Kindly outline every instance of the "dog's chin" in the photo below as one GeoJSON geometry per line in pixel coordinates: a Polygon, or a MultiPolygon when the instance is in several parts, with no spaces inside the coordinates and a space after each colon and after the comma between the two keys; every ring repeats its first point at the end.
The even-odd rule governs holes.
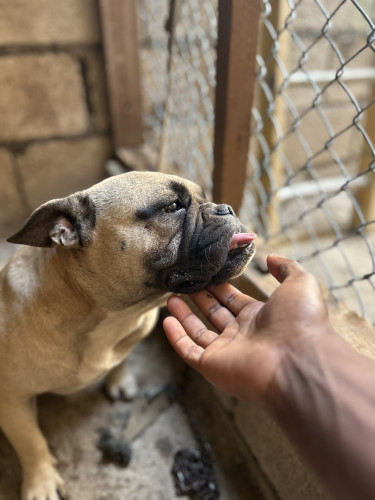
{"type": "Polygon", "coordinates": [[[224,264],[215,269],[208,265],[200,268],[189,267],[173,268],[166,271],[163,277],[163,288],[174,293],[192,294],[197,292],[212,284],[216,284],[221,283],[238,276],[242,273],[254,255],[256,250],[253,242],[248,245],[230,250],[224,258],[224,264]]]}
{"type": "Polygon", "coordinates": [[[211,282],[213,284],[221,283],[239,276],[245,269],[253,257],[255,253],[255,247],[254,243],[251,243],[245,247],[236,248],[228,252],[228,255],[224,265],[217,274],[212,277],[211,282]]]}

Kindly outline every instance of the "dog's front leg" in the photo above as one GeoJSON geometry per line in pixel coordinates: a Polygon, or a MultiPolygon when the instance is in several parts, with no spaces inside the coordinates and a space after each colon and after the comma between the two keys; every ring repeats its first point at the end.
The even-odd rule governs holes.
{"type": "Polygon", "coordinates": [[[0,413],[0,426],[15,449],[17,453],[23,469],[22,496],[22,500],[60,500],[64,495],[65,491],[64,484],[54,465],[56,461],[49,451],[47,443],[38,426],[37,422],[36,401],[34,397],[28,400],[11,400],[2,398],[0,413]]]}
{"type": "Polygon", "coordinates": [[[128,400],[132,399],[137,395],[138,389],[136,378],[127,365],[127,361],[125,360],[110,371],[105,380],[105,391],[108,397],[112,400],[128,400]]]}
{"type": "Polygon", "coordinates": [[[128,366],[127,357],[133,348],[137,344],[153,330],[159,316],[159,308],[155,307],[143,315],[139,320],[138,327],[128,336],[127,336],[115,346],[115,354],[123,361],[109,372],[105,380],[105,391],[109,398],[113,400],[126,400],[133,399],[137,394],[138,390],[138,386],[136,378],[128,366]]]}

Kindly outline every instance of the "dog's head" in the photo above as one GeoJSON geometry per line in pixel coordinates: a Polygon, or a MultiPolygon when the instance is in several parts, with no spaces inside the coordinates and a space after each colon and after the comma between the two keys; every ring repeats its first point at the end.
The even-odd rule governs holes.
{"type": "Polygon", "coordinates": [[[90,276],[94,276],[115,294],[126,287],[137,301],[141,294],[148,295],[147,290],[171,291],[181,293],[193,293],[212,283],[225,281],[241,274],[254,254],[254,234],[248,233],[228,205],[218,205],[207,201],[201,188],[195,184],[175,176],[148,172],[132,172],[105,180],[89,189],[58,200],[53,200],[43,205],[32,214],[22,229],[7,241],[41,247],[59,246],[70,250],[81,263],[81,267],[87,266],[90,276]]]}

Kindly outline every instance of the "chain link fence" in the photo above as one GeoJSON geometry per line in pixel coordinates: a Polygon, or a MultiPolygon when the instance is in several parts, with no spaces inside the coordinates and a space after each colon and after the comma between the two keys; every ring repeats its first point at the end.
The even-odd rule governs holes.
{"type": "MultiPolygon", "coordinates": [[[[297,259],[325,285],[352,308],[375,323],[375,275],[374,266],[375,222],[375,5],[373,0],[287,0],[271,1],[262,0],[261,4],[260,31],[257,59],[257,82],[252,115],[252,128],[246,187],[240,217],[247,225],[265,238],[278,253],[297,259]]],[[[201,184],[210,192],[212,185],[215,74],[217,31],[217,0],[187,0],[175,3],[173,37],[170,38],[172,0],[139,1],[139,17],[146,142],[153,152],[153,167],[181,175],[201,184]]]]}
{"type": "Polygon", "coordinates": [[[217,0],[210,1],[189,0],[181,2],[172,0],[156,0],[152,2],[145,0],[139,0],[138,4],[140,40],[144,107],[144,125],[146,133],[146,143],[152,144],[154,150],[155,168],[170,173],[178,174],[200,184],[210,191],[212,186],[211,181],[213,158],[214,105],[217,26],[217,0]],[[172,7],[176,7],[173,20],[171,17],[172,7]],[[173,42],[169,44],[172,29],[173,42]]]}
{"type": "Polygon", "coordinates": [[[374,105],[375,65],[375,34],[373,21],[375,8],[374,2],[301,0],[296,2],[263,2],[261,51],[258,55],[257,96],[253,111],[253,128],[249,160],[249,173],[244,205],[241,214],[259,233],[264,235],[278,252],[297,259],[318,277],[319,281],[358,312],[374,322],[375,318],[374,295],[375,278],[374,274],[375,212],[371,195],[375,196],[374,159],[375,123],[374,105]]]}

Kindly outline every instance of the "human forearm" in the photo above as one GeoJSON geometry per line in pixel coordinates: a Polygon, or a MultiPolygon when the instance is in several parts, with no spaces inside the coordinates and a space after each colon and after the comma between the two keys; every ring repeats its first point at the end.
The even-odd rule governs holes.
{"type": "Polygon", "coordinates": [[[329,330],[326,335],[305,343],[297,349],[288,351],[282,366],[278,371],[268,402],[270,411],[330,494],[335,498],[342,500],[373,500],[375,496],[375,362],[357,353],[333,331],[329,330]]]}

